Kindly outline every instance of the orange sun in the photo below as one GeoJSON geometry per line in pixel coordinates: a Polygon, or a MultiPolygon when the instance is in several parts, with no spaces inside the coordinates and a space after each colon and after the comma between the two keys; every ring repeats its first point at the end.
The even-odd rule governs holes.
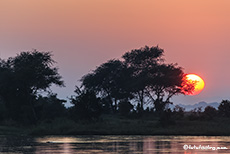
{"type": "Polygon", "coordinates": [[[195,74],[187,74],[186,77],[188,81],[188,82],[195,83],[194,91],[190,94],[187,95],[196,95],[200,93],[203,89],[205,85],[204,80],[199,76],[195,74]]]}

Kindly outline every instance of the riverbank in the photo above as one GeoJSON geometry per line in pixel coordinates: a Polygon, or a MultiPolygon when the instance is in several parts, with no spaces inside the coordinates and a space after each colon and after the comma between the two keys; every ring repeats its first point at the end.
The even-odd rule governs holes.
{"type": "Polygon", "coordinates": [[[24,135],[29,134],[27,133],[28,131],[26,127],[26,129],[14,126],[0,126],[0,135],[19,135],[23,134],[24,135]]]}
{"type": "Polygon", "coordinates": [[[104,116],[102,120],[96,121],[80,121],[76,122],[69,119],[63,118],[52,120],[48,120],[40,123],[35,126],[26,127],[4,126],[0,127],[0,135],[16,134],[33,135],[37,136],[42,135],[195,135],[218,136],[222,136],[220,135],[229,136],[230,134],[230,128],[229,119],[217,118],[217,119],[202,121],[198,120],[194,121],[186,120],[188,119],[176,120],[173,124],[167,125],[162,125],[157,118],[135,119],[126,118],[118,116],[104,116]]]}

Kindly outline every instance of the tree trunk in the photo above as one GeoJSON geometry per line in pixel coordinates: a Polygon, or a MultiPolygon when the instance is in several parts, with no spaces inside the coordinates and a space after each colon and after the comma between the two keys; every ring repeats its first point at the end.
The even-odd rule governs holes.
{"type": "Polygon", "coordinates": [[[35,124],[37,123],[38,119],[36,112],[34,108],[33,99],[30,93],[28,93],[28,102],[30,106],[32,113],[33,119],[32,123],[35,124]]]}

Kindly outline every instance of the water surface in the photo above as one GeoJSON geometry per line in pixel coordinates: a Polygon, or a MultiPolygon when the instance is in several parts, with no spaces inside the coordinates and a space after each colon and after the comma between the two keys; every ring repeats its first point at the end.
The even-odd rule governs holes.
{"type": "Polygon", "coordinates": [[[103,153],[108,154],[169,154],[203,154],[218,153],[225,154],[230,153],[230,137],[200,136],[136,136],[130,135],[132,136],[52,136],[38,137],[12,136],[0,136],[0,153],[5,154],[15,154],[24,153],[22,154],[30,153],[34,154],[57,153],[62,153],[71,154],[75,153],[80,154],[85,154],[90,153],[95,154],[99,154],[103,153]],[[196,147],[199,149],[189,149],[185,150],[184,147],[188,147],[192,148],[196,147]],[[216,150],[218,147],[223,149],[216,150]]]}

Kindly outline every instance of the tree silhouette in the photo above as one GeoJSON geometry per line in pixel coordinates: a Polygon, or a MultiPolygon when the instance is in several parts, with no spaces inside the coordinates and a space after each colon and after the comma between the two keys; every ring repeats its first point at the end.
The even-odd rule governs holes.
{"type": "Polygon", "coordinates": [[[180,94],[185,94],[185,92],[189,92],[194,90],[194,84],[186,81],[185,75],[181,67],[178,67],[177,64],[165,64],[163,57],[164,50],[159,48],[158,46],[152,47],[145,46],[144,48],[136,49],[126,53],[123,55],[124,61],[128,68],[131,68],[132,72],[132,89],[135,95],[140,101],[140,107],[142,110],[146,96],[150,98],[154,104],[156,112],[160,112],[163,111],[168,103],[170,103],[170,98],[175,95],[180,94]]]}
{"type": "Polygon", "coordinates": [[[124,62],[127,66],[129,68],[132,70],[132,85],[131,83],[132,88],[131,88],[137,99],[138,99],[140,103],[140,107],[143,111],[144,99],[147,92],[147,87],[148,87],[150,83],[152,78],[154,78],[153,73],[157,71],[156,68],[163,60],[162,56],[164,51],[157,46],[158,47],[150,47],[146,46],[143,48],[132,50],[131,52],[127,52],[121,57],[125,60],[124,62]]]}
{"type": "Polygon", "coordinates": [[[124,99],[128,100],[134,98],[139,101],[137,107],[138,113],[142,113],[144,106],[148,98],[154,106],[157,112],[162,112],[170,102],[170,98],[178,94],[184,94],[191,93],[194,89],[194,83],[188,82],[183,71],[183,69],[175,64],[165,64],[163,57],[164,50],[158,47],[151,47],[145,46],[144,48],[136,49],[125,53],[122,57],[124,61],[116,60],[110,60],[107,62],[102,64],[96,69],[91,73],[89,73],[82,77],[82,86],[88,90],[96,92],[96,94],[103,98],[103,102],[109,102],[106,108],[110,108],[109,107],[115,111],[118,109],[118,102],[124,99]]]}
{"type": "Polygon", "coordinates": [[[174,95],[188,93],[194,90],[194,84],[190,82],[188,82],[182,69],[182,68],[177,66],[177,64],[161,64],[156,67],[156,71],[155,71],[151,73],[152,77],[148,78],[150,79],[149,85],[147,87],[147,91],[154,104],[156,111],[159,112],[163,111],[168,104],[171,103],[170,100],[174,95]]]}
{"type": "Polygon", "coordinates": [[[63,86],[64,84],[60,76],[56,67],[52,67],[55,62],[52,58],[51,52],[40,52],[35,50],[28,52],[22,52],[15,57],[10,57],[5,61],[1,59],[1,66],[0,71],[5,74],[0,78],[0,94],[5,101],[7,106],[11,113],[14,119],[21,118],[30,117],[32,121],[37,121],[37,116],[34,107],[34,102],[37,96],[38,92],[45,91],[53,84],[60,86],[63,86]],[[24,116],[22,117],[19,116],[24,114],[24,116]]]}
{"type": "Polygon", "coordinates": [[[226,117],[230,117],[230,101],[228,100],[222,100],[222,101],[219,106],[218,109],[220,115],[226,117]]]}
{"type": "Polygon", "coordinates": [[[115,111],[117,110],[118,106],[118,101],[122,99],[132,97],[131,93],[129,92],[128,87],[127,81],[129,80],[129,75],[130,75],[129,71],[121,61],[117,60],[109,60],[108,62],[104,63],[91,73],[88,74],[82,77],[81,82],[82,80],[82,86],[89,90],[94,91],[102,97],[107,99],[111,108],[115,111]]]}

